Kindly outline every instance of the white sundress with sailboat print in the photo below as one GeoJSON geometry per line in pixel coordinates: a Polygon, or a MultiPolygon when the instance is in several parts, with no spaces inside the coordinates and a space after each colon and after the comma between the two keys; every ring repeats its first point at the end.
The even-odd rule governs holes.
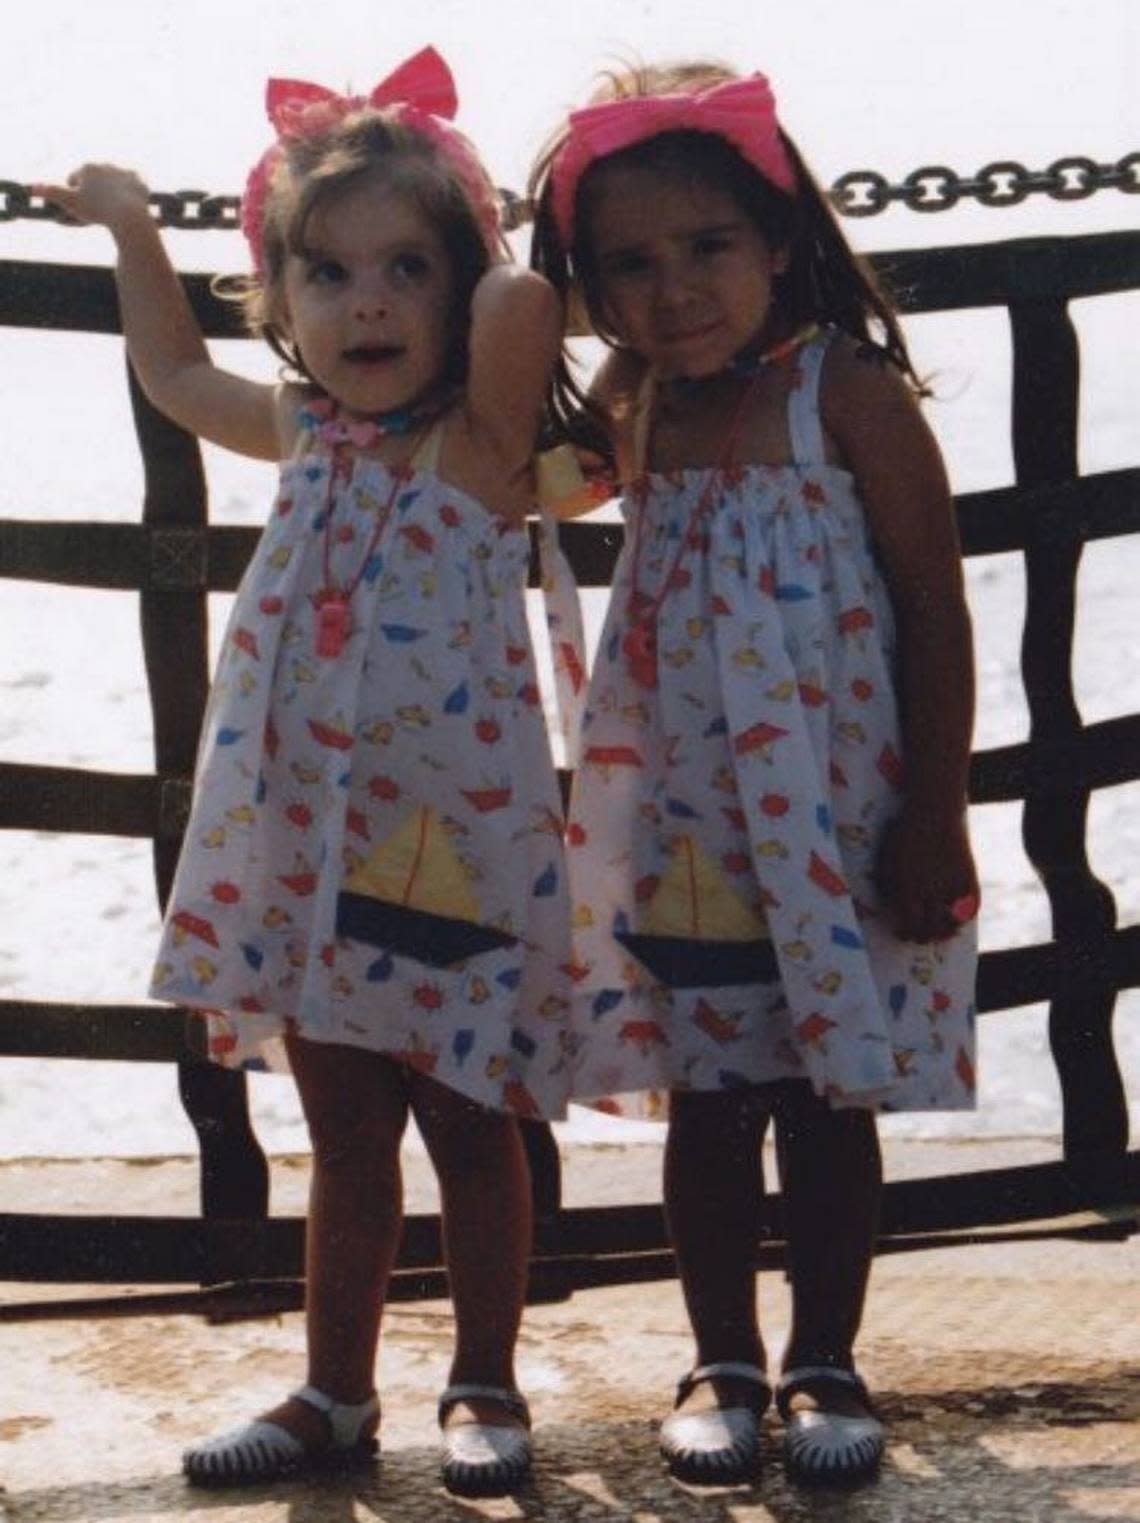
{"type": "Polygon", "coordinates": [[[492,1108],[543,1118],[563,1115],[567,1088],[569,910],[561,804],[537,681],[525,605],[530,538],[436,475],[439,426],[418,450],[410,478],[398,484],[380,460],[359,454],[342,479],[315,429],[283,467],[276,506],[235,600],[204,727],[194,798],[151,990],[155,997],[206,1010],[210,1058],[229,1066],[287,1067],[281,1037],[288,1022],[304,1037],[378,1050],[492,1108]],[[325,557],[340,586],[363,568],[351,600],[351,633],[335,660],[319,654],[313,593],[326,584],[325,557]],[[361,564],[390,498],[391,508],[369,560],[361,564]]]}
{"type": "Polygon", "coordinates": [[[687,549],[657,615],[657,685],[646,688],[630,672],[625,649],[636,516],[643,513],[638,588],[653,599],[709,480],[708,469],[642,475],[622,503],[628,530],[591,679],[567,834],[574,916],[573,1097],[626,1116],[661,1117],[671,1088],[710,1090],[801,1077],[835,1105],[889,1110],[968,1108],[974,1104],[975,927],[963,927],[948,941],[920,945],[896,939],[880,912],[872,871],[884,827],[899,809],[902,761],[895,694],[892,611],[851,474],[826,461],[817,400],[827,332],[807,343],[797,360],[787,407],[792,463],[721,469],[717,500],[687,549]]]}

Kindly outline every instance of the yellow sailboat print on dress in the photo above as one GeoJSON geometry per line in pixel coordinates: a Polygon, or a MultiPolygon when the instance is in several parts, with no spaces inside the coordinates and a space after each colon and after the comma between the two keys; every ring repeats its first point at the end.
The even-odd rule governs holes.
{"type": "Polygon", "coordinates": [[[455,852],[445,820],[431,807],[420,806],[348,873],[338,899],[337,934],[418,959],[433,966],[443,967],[492,948],[513,945],[518,939],[509,932],[480,923],[480,908],[470,886],[468,871],[455,852]]]}
{"type": "Polygon", "coordinates": [[[763,910],[746,903],[728,881],[724,873],[690,834],[675,837],[669,862],[639,918],[636,932],[621,923],[615,926],[614,936],[662,983],[673,988],[720,987],[770,981],[778,977],[778,968],[763,910]]]}

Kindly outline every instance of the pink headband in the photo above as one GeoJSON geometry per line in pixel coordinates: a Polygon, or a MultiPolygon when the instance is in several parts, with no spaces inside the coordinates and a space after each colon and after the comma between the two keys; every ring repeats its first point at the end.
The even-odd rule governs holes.
{"type": "Polygon", "coordinates": [[[315,136],[330,129],[354,111],[369,107],[383,110],[391,119],[401,122],[427,139],[454,173],[471,205],[490,253],[497,254],[501,241],[498,196],[468,140],[450,124],[458,105],[452,74],[439,54],[429,46],[403,63],[367,96],[341,96],[321,86],[304,81],[269,79],[266,92],[266,109],[278,140],[264,153],[248,176],[241,204],[241,227],[249,244],[255,269],[263,274],[263,232],[265,204],[272,172],[288,139],[315,136]]]}
{"type": "Polygon", "coordinates": [[[665,132],[692,130],[714,134],[727,140],[763,176],[780,189],[793,194],[796,185],[795,172],[779,134],[773,93],[765,76],[758,73],[746,78],[730,80],[696,92],[628,97],[588,106],[570,114],[568,137],[552,166],[552,205],[558,232],[566,249],[572,245],[576,191],[582,175],[593,162],[665,132]]]}

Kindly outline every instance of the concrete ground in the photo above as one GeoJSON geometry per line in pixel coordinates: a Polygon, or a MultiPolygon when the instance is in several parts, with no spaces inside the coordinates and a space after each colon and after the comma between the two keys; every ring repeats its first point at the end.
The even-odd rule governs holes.
{"type": "MultiPolygon", "coordinates": [[[[1071,1523],[1140,1521],[1140,1238],[1126,1242],[981,1244],[879,1258],[860,1347],[861,1366],[890,1426],[889,1454],[879,1482],[853,1494],[795,1492],[780,1472],[778,1422],[770,1420],[770,1460],[755,1485],[698,1493],[665,1477],[656,1454],[655,1427],[692,1356],[676,1282],[578,1292],[568,1302],[529,1308],[519,1352],[519,1377],[533,1404],[537,1458],[534,1481],[514,1499],[476,1503],[450,1499],[437,1481],[433,1402],[446,1374],[451,1332],[448,1306],[441,1302],[394,1305],[388,1312],[378,1378],[385,1409],[381,1465],[362,1479],[213,1494],[188,1490],[177,1472],[182,1446],[274,1403],[303,1374],[303,1329],[299,1313],[217,1325],[189,1313],[0,1321],[0,1520],[83,1520],[88,1523],[157,1523],[197,1517],[204,1523],[456,1523],[489,1519],[550,1519],[554,1523],[801,1523],[944,1523],[1071,1523]]],[[[194,1169],[183,1161],[0,1164],[0,1210],[180,1213],[194,1210],[194,1169]]],[[[567,1205],[656,1199],[660,1166],[656,1146],[576,1147],[564,1160],[567,1205]]],[[[1023,1143],[889,1143],[887,1172],[895,1177],[1001,1165],[1054,1156],[1051,1144],[1023,1143]]],[[[307,1172],[305,1160],[274,1160],[274,1211],[302,1210],[307,1172]]],[[[783,1281],[769,1273],[760,1282],[762,1316],[771,1347],[778,1351],[788,1311],[783,1281]]],[[[81,1293],[81,1287],[0,1286],[0,1306],[47,1301],[81,1293]]],[[[434,1209],[434,1193],[422,1155],[408,1156],[409,1209],[434,1209]]]]}

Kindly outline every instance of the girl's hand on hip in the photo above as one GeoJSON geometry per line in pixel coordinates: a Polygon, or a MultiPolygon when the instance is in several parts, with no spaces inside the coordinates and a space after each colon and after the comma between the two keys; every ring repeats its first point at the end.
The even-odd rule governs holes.
{"type": "Polygon", "coordinates": [[[980,901],[978,882],[964,817],[950,822],[938,822],[904,813],[889,823],[882,838],[876,870],[876,880],[885,911],[896,934],[906,941],[923,942],[946,940],[977,915],[980,901]]]}
{"type": "Polygon", "coordinates": [[[86,164],[70,175],[65,185],[40,184],[33,187],[36,192],[71,216],[82,222],[104,225],[112,231],[127,222],[140,216],[149,217],[148,202],[149,191],[142,179],[132,171],[105,164],[86,164]]]}

